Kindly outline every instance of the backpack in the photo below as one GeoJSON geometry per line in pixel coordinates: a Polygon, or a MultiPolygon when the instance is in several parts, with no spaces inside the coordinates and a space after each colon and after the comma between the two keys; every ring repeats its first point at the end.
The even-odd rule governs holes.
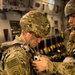
{"type": "Polygon", "coordinates": [[[3,52],[8,48],[11,46],[16,45],[20,46],[24,44],[21,42],[13,41],[9,41],[11,42],[5,42],[0,44],[0,60],[1,60],[3,52]]]}

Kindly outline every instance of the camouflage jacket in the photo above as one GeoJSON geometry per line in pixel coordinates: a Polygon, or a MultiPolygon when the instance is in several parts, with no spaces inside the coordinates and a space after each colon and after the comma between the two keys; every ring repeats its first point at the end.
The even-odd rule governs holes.
{"type": "Polygon", "coordinates": [[[71,36],[70,37],[70,33],[73,31],[72,27],[71,29],[67,29],[65,32],[65,36],[64,34],[65,38],[65,40],[64,40],[67,51],[69,54],[71,53],[74,48],[75,50],[75,35],[71,36]]]}
{"type": "Polygon", "coordinates": [[[67,44],[69,37],[71,31],[72,31],[71,27],[70,29],[68,28],[64,31],[63,36],[64,34],[64,43],[66,47],[67,45],[67,44]]]}
{"type": "MultiPolygon", "coordinates": [[[[0,75],[35,75],[33,73],[32,67],[30,62],[32,57],[32,54],[28,51],[29,47],[28,49],[29,46],[25,45],[24,44],[25,48],[19,46],[23,46],[22,45],[18,46],[20,45],[14,45],[9,47],[8,46],[7,50],[5,50],[2,56],[1,62],[0,67],[1,65],[0,69],[0,73],[2,73],[0,75]],[[26,50],[27,50],[27,51],[26,52],[26,50]],[[2,67],[2,68],[1,69],[1,67],[2,67]]],[[[14,41],[18,43],[19,42],[20,42],[23,44],[23,41],[22,43],[21,40],[20,41],[18,36],[14,41]]],[[[10,44],[10,43],[9,42],[9,44],[10,44]]]]}
{"type": "Polygon", "coordinates": [[[69,36],[69,39],[67,44],[67,48],[68,52],[72,52],[75,48],[75,35],[71,35],[73,36],[69,36]]]}
{"type": "Polygon", "coordinates": [[[48,74],[49,75],[75,75],[75,62],[63,62],[65,63],[61,62],[53,62],[49,61],[48,64],[47,68],[46,69],[46,70],[48,74]]]}

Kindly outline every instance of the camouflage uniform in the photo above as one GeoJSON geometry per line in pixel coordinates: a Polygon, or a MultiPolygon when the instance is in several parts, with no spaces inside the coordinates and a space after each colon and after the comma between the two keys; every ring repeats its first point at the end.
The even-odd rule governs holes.
{"type": "Polygon", "coordinates": [[[75,75],[75,62],[66,62],[68,63],[64,62],[66,63],[58,62],[53,62],[49,61],[47,66],[46,70],[48,74],[49,75],[75,75]]]}
{"type": "MultiPolygon", "coordinates": [[[[65,37],[65,42],[67,50],[69,53],[75,48],[75,41],[74,43],[75,39],[75,37],[74,39],[75,35],[71,36],[69,36],[70,34],[75,28],[69,27],[71,28],[66,29],[65,33],[64,31],[65,37]]],[[[64,10],[65,14],[66,17],[69,18],[69,14],[70,15],[75,13],[75,0],[70,0],[66,5],[64,10]]]]}
{"type": "MultiPolygon", "coordinates": [[[[3,54],[3,56],[2,56],[2,69],[3,69],[3,72],[5,71],[7,73],[7,75],[30,75],[31,69],[30,69],[30,60],[32,56],[31,56],[31,53],[30,52],[27,52],[25,48],[24,49],[22,47],[20,47],[21,45],[23,45],[24,42],[21,42],[21,40],[20,41],[18,37],[13,42],[15,41],[18,41],[14,43],[22,44],[20,45],[20,46],[19,45],[14,45],[8,48],[3,54]],[[20,42],[21,42],[21,43],[20,42]]],[[[27,45],[24,45],[24,46],[29,47],[27,45]]],[[[33,75],[32,73],[31,75],[33,75]]],[[[8,44],[8,43],[7,43],[8,44]]],[[[10,43],[11,44],[11,43],[10,43]]],[[[6,74],[5,75],[6,75],[6,74]]]]}
{"type": "Polygon", "coordinates": [[[23,34],[25,32],[30,32],[34,33],[35,38],[37,36],[39,36],[43,38],[47,36],[50,31],[50,27],[47,17],[43,14],[36,10],[33,10],[29,12],[22,17],[20,21],[20,25],[22,29],[22,30],[21,34],[24,36],[24,40],[26,40],[26,42],[23,42],[20,37],[16,37],[14,41],[7,43],[2,44],[2,46],[6,46],[8,47],[4,52],[2,56],[1,62],[0,65],[1,65],[0,69],[0,73],[5,73],[0,75],[37,75],[35,74],[37,73],[33,72],[31,64],[31,60],[36,52],[33,48],[31,48],[29,44],[33,37],[33,34],[31,38],[29,38],[31,39],[27,41],[25,36],[23,34]]]}
{"type": "Polygon", "coordinates": [[[69,35],[69,41],[68,39],[67,48],[68,52],[72,52],[73,49],[75,49],[75,35],[71,35],[70,37],[69,35]]]}
{"type": "Polygon", "coordinates": [[[64,34],[64,41],[65,46],[66,48],[67,44],[69,38],[70,32],[73,30],[68,28],[64,31],[63,36],[64,34]]]}

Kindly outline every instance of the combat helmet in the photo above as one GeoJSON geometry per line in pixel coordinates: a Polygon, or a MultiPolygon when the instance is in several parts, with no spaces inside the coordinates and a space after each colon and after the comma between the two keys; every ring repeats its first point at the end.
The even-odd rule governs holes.
{"type": "Polygon", "coordinates": [[[66,17],[74,13],[75,13],[75,0],[70,0],[66,5],[64,10],[65,14],[66,17]]]}
{"type": "Polygon", "coordinates": [[[50,31],[50,25],[48,20],[46,16],[40,12],[36,10],[31,10],[31,11],[24,15],[20,20],[20,25],[22,29],[22,30],[35,33],[37,35],[38,35],[43,38],[47,35],[48,35],[48,34],[50,31]]]}

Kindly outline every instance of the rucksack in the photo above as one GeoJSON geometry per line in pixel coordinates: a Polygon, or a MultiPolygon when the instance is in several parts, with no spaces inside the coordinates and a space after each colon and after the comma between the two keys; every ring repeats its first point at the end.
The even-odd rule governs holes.
{"type": "Polygon", "coordinates": [[[5,42],[0,44],[0,60],[1,60],[3,52],[8,48],[11,46],[16,45],[20,46],[24,44],[21,42],[13,41],[9,41],[11,42],[5,42]]]}

